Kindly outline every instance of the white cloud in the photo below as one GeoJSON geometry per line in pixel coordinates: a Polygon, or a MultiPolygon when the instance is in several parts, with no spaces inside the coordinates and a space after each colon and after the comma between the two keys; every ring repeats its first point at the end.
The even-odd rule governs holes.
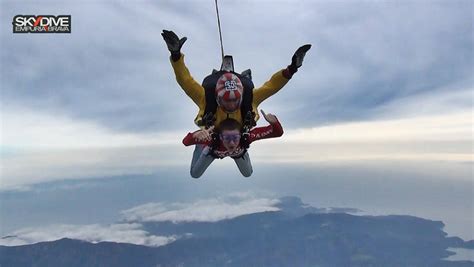
{"type": "Polygon", "coordinates": [[[309,162],[328,162],[378,160],[400,161],[421,161],[425,162],[436,161],[473,162],[472,145],[473,140],[472,131],[473,127],[472,110],[441,115],[415,117],[400,119],[391,119],[372,121],[345,123],[321,127],[292,130],[287,130],[281,139],[276,139],[253,144],[252,149],[252,158],[254,162],[292,162],[296,163],[309,162]]]}
{"type": "Polygon", "coordinates": [[[59,115],[55,116],[45,113],[40,113],[24,108],[6,108],[2,107],[0,139],[0,190],[9,189],[22,190],[32,184],[56,180],[134,174],[150,174],[162,166],[183,163],[175,159],[182,158],[187,150],[181,143],[181,139],[187,133],[184,131],[147,134],[113,132],[95,123],[72,119],[59,115]]]}
{"type": "Polygon", "coordinates": [[[57,180],[76,179],[85,179],[101,177],[106,177],[126,175],[137,175],[144,174],[148,175],[157,171],[166,166],[168,167],[178,165],[182,165],[187,171],[187,165],[191,159],[191,150],[179,145],[159,145],[151,146],[139,146],[135,147],[131,146],[111,148],[93,148],[50,150],[33,150],[35,151],[23,150],[15,151],[11,155],[2,157],[0,169],[1,173],[0,180],[0,190],[8,190],[28,187],[28,185],[57,180]]]}
{"type": "Polygon", "coordinates": [[[280,209],[276,207],[280,200],[273,198],[262,198],[254,197],[254,193],[248,192],[230,194],[228,197],[222,198],[200,200],[190,203],[150,203],[134,207],[121,212],[124,220],[128,222],[106,225],[97,224],[81,225],[60,224],[37,227],[32,227],[20,229],[12,232],[0,239],[0,245],[13,246],[31,244],[39,242],[52,241],[64,238],[70,238],[95,243],[107,241],[114,242],[126,243],[156,247],[168,244],[178,239],[180,236],[160,236],[154,235],[142,229],[143,225],[140,222],[160,222],[164,221],[181,222],[189,222],[193,221],[204,222],[212,222],[234,218],[241,215],[249,214],[268,211],[276,211],[280,209]]]}
{"type": "Polygon", "coordinates": [[[346,123],[307,129],[293,130],[289,130],[285,136],[285,142],[318,143],[338,143],[349,142],[364,143],[369,142],[373,143],[378,142],[404,142],[417,141],[421,142],[432,141],[461,141],[472,140],[472,110],[461,112],[441,115],[429,116],[424,116],[408,118],[346,123]]]}
{"type": "Polygon", "coordinates": [[[151,235],[142,229],[140,224],[133,223],[131,224],[123,224],[101,225],[97,224],[83,225],[66,225],[64,224],[33,228],[25,228],[16,231],[7,236],[0,239],[0,245],[13,246],[31,244],[39,242],[52,241],[64,238],[76,239],[94,243],[106,241],[113,242],[128,243],[149,246],[160,246],[165,245],[176,240],[175,236],[159,236],[151,235]]]}
{"type": "Polygon", "coordinates": [[[192,221],[201,222],[213,222],[236,217],[242,215],[267,211],[275,211],[280,210],[275,205],[279,203],[279,199],[260,198],[246,199],[242,198],[237,201],[231,201],[224,199],[209,199],[196,201],[192,203],[174,203],[170,204],[164,203],[150,203],[131,208],[122,212],[125,221],[152,222],[170,221],[175,222],[188,222],[192,221]]]}
{"type": "MultiPolygon", "coordinates": [[[[192,156],[192,147],[184,147],[181,143],[182,133],[158,138],[153,135],[124,135],[97,130],[96,126],[83,126],[73,121],[49,120],[38,116],[31,120],[33,130],[29,133],[27,125],[23,126],[5,128],[3,141],[8,141],[2,149],[1,164],[0,190],[24,189],[33,184],[47,181],[135,174],[149,174],[154,173],[164,166],[183,166],[180,175],[188,175],[189,163],[192,156]],[[50,121],[43,124],[43,120],[50,121]]],[[[472,110],[455,111],[439,115],[423,115],[415,117],[346,123],[313,128],[285,129],[285,120],[281,120],[286,133],[280,138],[255,142],[250,150],[255,170],[260,162],[272,162],[299,163],[351,161],[364,160],[445,161],[472,162],[472,110]]],[[[212,164],[222,166],[219,160],[212,164]]]]}
{"type": "Polygon", "coordinates": [[[60,114],[41,113],[30,109],[23,108],[1,107],[2,111],[0,117],[1,121],[0,142],[1,146],[7,146],[13,149],[57,149],[66,148],[70,149],[85,148],[132,146],[166,144],[178,143],[181,141],[175,136],[184,135],[183,131],[175,132],[148,134],[118,133],[110,130],[96,123],[72,119],[60,114]]]}

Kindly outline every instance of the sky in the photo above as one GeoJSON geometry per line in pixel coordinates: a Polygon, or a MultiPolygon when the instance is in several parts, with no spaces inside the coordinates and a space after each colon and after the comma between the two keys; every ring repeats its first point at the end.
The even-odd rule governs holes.
{"type": "MultiPolygon", "coordinates": [[[[163,28],[189,38],[182,48],[186,64],[198,82],[220,65],[220,48],[214,1],[61,1],[23,2],[3,0],[0,9],[0,79],[1,167],[0,194],[5,204],[2,209],[14,212],[21,204],[27,210],[34,210],[35,195],[44,204],[30,225],[18,223],[28,215],[14,214],[11,219],[3,219],[2,234],[16,229],[15,225],[40,227],[43,234],[57,218],[78,218],[62,207],[56,215],[45,211],[58,203],[48,196],[72,189],[62,183],[73,181],[72,188],[107,187],[100,180],[119,182],[121,177],[152,177],[167,180],[170,190],[189,192],[193,186],[199,185],[201,193],[191,194],[199,200],[214,199],[214,186],[226,188],[222,194],[271,188],[272,194],[300,194],[313,204],[349,206],[353,203],[372,212],[406,212],[448,220],[460,227],[452,232],[473,238],[474,230],[465,225],[472,224],[473,210],[473,28],[473,1],[238,1],[219,1],[225,53],[233,55],[236,71],[250,68],[257,87],[290,63],[294,51],[303,44],[313,44],[301,68],[281,91],[261,104],[263,110],[277,115],[285,131],[282,138],[254,143],[250,151],[255,174],[249,179],[242,178],[229,158],[215,162],[200,180],[192,180],[188,174],[192,148],[183,146],[181,140],[188,133],[197,129],[193,122],[198,109],[176,83],[165,44],[160,34],[163,28]],[[72,17],[72,34],[12,34],[11,21],[17,14],[66,14],[72,17]],[[367,194],[362,184],[375,191],[387,188],[378,179],[384,179],[395,188],[388,201],[378,193],[367,194]],[[341,181],[354,190],[352,202],[340,189],[341,181]],[[296,182],[269,179],[277,175],[293,177],[296,172],[300,180],[296,182]],[[420,207],[416,208],[404,203],[406,195],[420,207]],[[431,188],[426,195],[420,193],[426,186],[431,188]],[[25,200],[13,201],[11,193],[25,200]],[[327,188],[327,192],[317,191],[316,186],[327,188]],[[320,199],[311,192],[322,193],[320,199]],[[438,217],[436,207],[443,211],[438,217]],[[432,207],[430,201],[441,206],[432,207]]],[[[168,196],[126,202],[127,194],[116,199],[122,206],[112,204],[100,206],[112,214],[150,203],[182,203],[185,193],[175,197],[158,187],[155,193],[168,196]]],[[[161,245],[174,237],[151,237],[141,243],[161,245]]],[[[135,225],[118,225],[125,232],[145,237],[135,225]]],[[[91,220],[89,229],[110,229],[91,220]]],[[[118,219],[116,215],[105,218],[97,214],[97,221],[118,219]]],[[[84,192],[76,200],[83,201],[88,195],[84,192]]],[[[64,232],[71,232],[69,226],[64,226],[64,232]]],[[[258,125],[267,125],[262,118],[258,125]]]]}

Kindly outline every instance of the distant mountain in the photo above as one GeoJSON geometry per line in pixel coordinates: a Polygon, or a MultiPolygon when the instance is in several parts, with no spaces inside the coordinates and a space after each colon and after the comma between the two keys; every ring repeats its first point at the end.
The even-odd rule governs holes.
{"type": "Polygon", "coordinates": [[[174,223],[170,222],[148,223],[143,227],[152,234],[176,234],[184,237],[163,247],[150,247],[120,243],[104,242],[96,244],[69,239],[12,247],[0,247],[0,267],[41,266],[89,266],[162,266],[270,266],[274,267],[285,266],[414,266],[455,267],[474,266],[474,262],[450,262],[441,259],[453,254],[445,249],[449,247],[472,247],[472,241],[466,242],[456,237],[448,237],[442,230],[444,223],[410,216],[358,216],[341,213],[333,213],[303,205],[295,198],[282,201],[282,211],[255,213],[217,222],[208,222],[174,223]],[[308,213],[297,217],[297,212],[289,214],[288,209],[297,206],[307,208],[308,213]],[[294,205],[289,205],[292,200],[294,205]]]}
{"type": "Polygon", "coordinates": [[[339,207],[323,208],[316,208],[302,202],[300,198],[293,196],[289,196],[280,198],[280,203],[276,206],[287,215],[292,216],[302,216],[309,213],[357,213],[361,211],[361,210],[354,208],[343,208],[339,207]]]}

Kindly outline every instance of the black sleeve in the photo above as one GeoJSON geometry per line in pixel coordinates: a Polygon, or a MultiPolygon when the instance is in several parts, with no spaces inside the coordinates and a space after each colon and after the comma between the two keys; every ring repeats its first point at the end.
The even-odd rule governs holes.
{"type": "MultiPolygon", "coordinates": [[[[217,108],[217,103],[215,95],[215,89],[217,82],[217,81],[220,76],[219,72],[216,72],[211,74],[204,78],[202,85],[204,87],[205,91],[205,105],[204,116],[205,116],[210,112],[212,112],[214,116],[215,115],[217,108]]],[[[203,125],[205,125],[205,122],[203,122],[203,125]]]]}

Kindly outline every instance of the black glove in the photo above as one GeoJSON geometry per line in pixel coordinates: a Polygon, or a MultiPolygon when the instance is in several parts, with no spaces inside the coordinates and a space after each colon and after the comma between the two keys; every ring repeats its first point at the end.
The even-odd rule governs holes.
{"type": "Polygon", "coordinates": [[[303,60],[307,51],[311,48],[311,44],[307,44],[298,48],[294,54],[292,58],[292,63],[288,67],[289,70],[291,75],[297,72],[297,69],[302,66],[303,60]]]}
{"type": "Polygon", "coordinates": [[[249,132],[244,132],[241,136],[240,142],[240,146],[245,149],[248,149],[250,145],[250,140],[249,142],[250,136],[249,132]]]}
{"type": "Polygon", "coordinates": [[[255,115],[256,115],[255,112],[251,111],[248,111],[244,119],[244,124],[243,122],[244,129],[245,127],[249,130],[255,126],[256,126],[255,115]]]}
{"type": "Polygon", "coordinates": [[[173,60],[176,61],[180,58],[181,54],[180,50],[183,45],[187,39],[186,37],[179,39],[179,37],[172,31],[163,30],[161,34],[167,45],[168,49],[170,52],[173,60]]]}
{"type": "Polygon", "coordinates": [[[211,151],[214,151],[218,149],[220,145],[220,141],[219,134],[217,132],[213,132],[211,135],[211,144],[210,142],[211,151]]]}
{"type": "Polygon", "coordinates": [[[203,124],[206,128],[207,129],[214,125],[216,120],[214,115],[213,112],[209,112],[205,114],[204,115],[202,118],[202,122],[203,124]]]}

